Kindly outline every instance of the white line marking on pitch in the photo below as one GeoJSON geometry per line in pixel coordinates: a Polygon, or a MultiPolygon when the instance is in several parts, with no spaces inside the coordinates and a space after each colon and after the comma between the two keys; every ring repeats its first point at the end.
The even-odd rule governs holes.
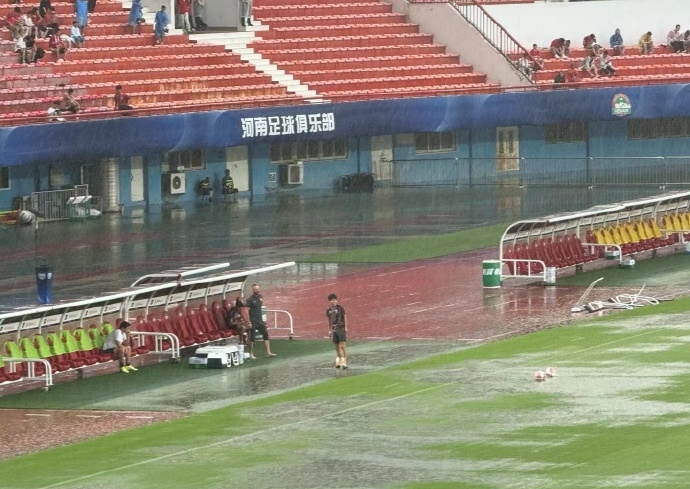
{"type": "Polygon", "coordinates": [[[125,416],[125,418],[130,419],[152,419],[155,417],[151,416],[125,416]]]}
{"type": "MultiPolygon", "coordinates": [[[[307,423],[311,423],[316,419],[330,418],[335,415],[343,414],[402,399],[448,386],[456,384],[456,382],[446,382],[390,398],[371,402],[315,417],[265,429],[219,441],[211,444],[186,449],[115,468],[105,470],[44,486],[39,489],[49,489],[89,479],[107,474],[129,469],[178,456],[231,443],[235,443],[239,440],[252,439],[259,435],[276,431],[307,423]]],[[[639,334],[622,338],[568,353],[559,353],[558,358],[566,357],[636,338],[660,331],[660,329],[653,329],[639,334]]],[[[531,365],[533,361],[529,363],[508,367],[492,372],[491,375],[521,367],[531,365]]],[[[551,355],[544,358],[551,358],[557,355],[551,355]]]]}
{"type": "Polygon", "coordinates": [[[307,423],[312,423],[316,419],[323,419],[330,418],[335,415],[342,414],[363,409],[390,401],[394,401],[447,386],[453,384],[450,382],[439,384],[405,394],[391,398],[371,402],[319,416],[282,425],[261,430],[255,432],[226,439],[207,445],[189,448],[172,453],[144,460],[123,466],[105,470],[48,485],[39,489],[48,489],[89,479],[111,473],[129,469],[147,464],[198,451],[216,447],[246,439],[251,439],[259,435],[307,423]]]}
{"type": "Polygon", "coordinates": [[[27,413],[24,415],[28,416],[45,417],[49,417],[53,415],[51,414],[41,414],[31,413],[27,413]]]}
{"type": "Polygon", "coordinates": [[[100,418],[104,416],[100,415],[76,415],[76,417],[89,418],[100,418]]]}

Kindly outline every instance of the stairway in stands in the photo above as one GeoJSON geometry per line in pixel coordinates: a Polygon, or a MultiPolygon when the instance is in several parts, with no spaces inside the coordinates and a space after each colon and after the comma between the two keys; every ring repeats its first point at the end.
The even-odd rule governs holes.
{"type": "Polygon", "coordinates": [[[259,34],[261,38],[249,43],[249,47],[321,96],[336,101],[475,93],[498,92],[498,85],[487,82],[486,75],[474,72],[471,66],[460,63],[459,56],[447,53],[444,45],[434,44],[432,35],[420,33],[417,25],[408,23],[404,14],[393,13],[391,4],[375,0],[254,0],[253,15],[269,28],[259,34]]]}
{"type": "MultiPolygon", "coordinates": [[[[286,91],[285,87],[272,81],[270,77],[257,72],[253,66],[241,60],[239,56],[226,51],[223,45],[191,43],[187,35],[170,33],[162,46],[153,46],[153,28],[150,22],[142,25],[141,34],[127,34],[125,30],[129,14],[118,0],[99,0],[95,13],[90,14],[84,48],[71,48],[65,62],[54,62],[45,39],[38,39],[36,43],[47,51],[45,57],[35,65],[17,64],[14,44],[6,27],[2,27],[2,40],[0,46],[0,120],[11,122],[29,117],[44,116],[51,102],[60,99],[67,87],[74,88],[78,100],[84,112],[102,112],[112,110],[114,86],[120,83],[131,98],[130,103],[138,109],[156,109],[168,106],[179,107],[182,111],[212,104],[229,107],[267,105],[283,105],[302,102],[302,98],[286,91]]],[[[73,19],[74,5],[70,2],[53,3],[64,31],[73,19]]],[[[5,15],[16,5],[5,5],[1,12],[5,15]]],[[[21,4],[22,11],[29,9],[21,4]]]]}

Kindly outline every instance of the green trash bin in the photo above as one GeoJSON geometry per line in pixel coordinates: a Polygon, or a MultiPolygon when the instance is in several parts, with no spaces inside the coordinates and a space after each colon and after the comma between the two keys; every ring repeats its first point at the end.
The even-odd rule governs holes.
{"type": "Polygon", "coordinates": [[[484,288],[500,288],[501,284],[501,261],[497,260],[484,260],[482,264],[482,280],[484,288]]]}

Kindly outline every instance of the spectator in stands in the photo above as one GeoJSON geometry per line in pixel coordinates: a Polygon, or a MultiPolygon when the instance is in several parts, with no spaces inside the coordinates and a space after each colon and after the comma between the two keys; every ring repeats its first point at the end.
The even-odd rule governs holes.
{"type": "Polygon", "coordinates": [[[638,42],[638,46],[640,54],[644,55],[645,54],[653,54],[654,45],[651,30],[641,36],[638,42]]]}
{"type": "Polygon", "coordinates": [[[81,108],[79,104],[74,97],[75,97],[73,87],[66,90],[63,96],[62,102],[61,111],[66,111],[75,114],[79,112],[81,108]]]}
{"type": "Polygon", "coordinates": [[[328,295],[329,307],[326,312],[328,320],[329,333],[335,346],[337,358],[335,368],[347,369],[346,338],[347,326],[347,322],[345,310],[342,306],[338,304],[338,299],[336,294],[332,293],[328,295]]]}
{"type": "Polygon", "coordinates": [[[162,5],[160,10],[156,13],[155,18],[154,32],[156,45],[163,44],[163,42],[165,35],[168,31],[168,26],[170,21],[165,5],[162,5]]]}
{"type": "Polygon", "coordinates": [[[241,26],[253,26],[251,21],[252,11],[252,0],[240,0],[240,14],[241,26]]]}
{"type": "Polygon", "coordinates": [[[49,37],[53,32],[57,26],[54,7],[49,6],[45,14],[41,20],[38,24],[38,30],[42,35],[42,37],[49,37]]]}
{"type": "Polygon", "coordinates": [[[690,30],[686,30],[683,36],[684,48],[686,52],[690,52],[690,30]]]}
{"type": "Polygon", "coordinates": [[[250,341],[250,358],[256,358],[254,355],[254,342],[259,340],[259,335],[263,338],[267,357],[273,357],[278,355],[271,352],[268,332],[265,321],[263,319],[263,298],[260,292],[260,288],[258,284],[253,284],[252,287],[253,294],[247,299],[246,304],[249,310],[249,319],[252,327],[250,341]]]}
{"type": "Polygon", "coordinates": [[[208,200],[209,203],[212,202],[212,195],[213,193],[212,184],[208,176],[198,184],[198,192],[201,197],[201,201],[208,200]]]}
{"type": "Polygon", "coordinates": [[[129,97],[128,95],[122,92],[122,86],[118,84],[115,88],[114,102],[115,110],[123,111],[124,110],[133,110],[133,108],[130,104],[129,97]]]}
{"type": "Polygon", "coordinates": [[[37,14],[37,9],[35,7],[23,14],[20,23],[24,29],[24,37],[36,37],[38,33],[37,32],[37,28],[33,21],[35,11],[37,14]]]}
{"type": "Polygon", "coordinates": [[[76,0],[76,20],[82,32],[83,32],[88,25],[88,4],[87,0],[76,0]]]}
{"type": "Polygon", "coordinates": [[[565,54],[564,48],[566,39],[562,38],[557,38],[552,41],[549,49],[554,58],[563,59],[568,58],[565,54]]]}
{"type": "Polygon", "coordinates": [[[26,37],[25,42],[26,46],[24,60],[23,62],[28,64],[35,63],[39,59],[43,57],[44,53],[43,48],[35,46],[35,37],[26,37]]]}
{"type": "Polygon", "coordinates": [[[614,55],[623,55],[625,50],[624,46],[624,42],[621,34],[620,29],[616,29],[614,34],[610,38],[610,46],[612,50],[614,55]]]}
{"type": "Polygon", "coordinates": [[[205,21],[206,13],[205,0],[194,0],[194,7],[193,9],[195,17],[196,29],[203,31],[207,30],[208,26],[205,21]]]}
{"type": "Polygon", "coordinates": [[[15,38],[18,36],[25,37],[21,34],[23,34],[23,26],[21,25],[21,21],[22,15],[20,7],[15,7],[5,18],[7,27],[12,37],[15,38]]]}
{"type": "Polygon", "coordinates": [[[180,17],[180,23],[181,27],[186,34],[192,32],[189,15],[190,13],[190,0],[177,0],[177,12],[180,17]]]}
{"type": "Polygon", "coordinates": [[[523,53],[521,57],[518,60],[517,64],[518,70],[525,74],[530,80],[532,76],[532,61],[531,61],[528,53],[523,53]]]}
{"type": "Polygon", "coordinates": [[[117,329],[114,329],[106,338],[104,342],[102,352],[107,353],[114,354],[117,358],[119,362],[121,372],[126,373],[138,370],[130,364],[131,353],[130,336],[130,323],[126,321],[122,321],[117,329]]]}
{"type": "Polygon", "coordinates": [[[554,78],[553,82],[554,84],[554,88],[562,88],[563,84],[565,84],[566,80],[565,75],[561,70],[560,72],[558,72],[554,78]]]}
{"type": "Polygon", "coordinates": [[[612,60],[607,50],[602,50],[601,54],[598,61],[599,69],[599,74],[603,76],[614,76],[616,71],[612,65],[612,60]]]}
{"type": "Polygon", "coordinates": [[[58,62],[66,61],[66,57],[69,46],[69,42],[65,43],[61,37],[60,30],[58,26],[54,26],[51,29],[52,32],[49,37],[49,41],[48,45],[50,49],[53,54],[54,60],[58,62]]]}
{"type": "Polygon", "coordinates": [[[227,201],[232,194],[235,203],[237,201],[237,197],[238,189],[234,187],[234,181],[230,173],[229,169],[225,169],[225,175],[222,180],[222,190],[223,200],[227,201]]]}
{"type": "Polygon", "coordinates": [[[580,79],[578,71],[574,62],[571,62],[569,68],[566,73],[565,78],[566,76],[566,83],[568,84],[577,83],[581,80],[580,79]]]}
{"type": "Polygon", "coordinates": [[[49,119],[49,121],[54,122],[58,121],[62,122],[66,120],[65,118],[59,117],[60,113],[60,100],[55,100],[48,109],[47,112],[49,119]]]}
{"type": "Polygon", "coordinates": [[[670,31],[667,35],[667,41],[668,45],[672,48],[674,53],[683,52],[685,51],[685,47],[683,39],[683,35],[680,29],[681,29],[680,25],[676,25],[674,29],[670,31]]]}
{"type": "Polygon", "coordinates": [[[600,47],[597,42],[595,34],[591,34],[584,37],[583,41],[583,45],[584,49],[591,53],[598,55],[600,47]]]}
{"type": "Polygon", "coordinates": [[[71,41],[75,46],[80,48],[83,47],[84,39],[80,28],[77,21],[75,20],[71,28],[70,33],[70,37],[71,41]]]}
{"type": "Polygon", "coordinates": [[[39,16],[44,17],[46,13],[51,6],[51,4],[50,0],[40,0],[39,7],[39,16]]]}
{"type": "Polygon", "coordinates": [[[25,59],[26,43],[24,38],[21,33],[17,32],[14,37],[14,51],[17,55],[17,63],[25,63],[25,59]]]}
{"type": "Polygon", "coordinates": [[[234,306],[227,312],[225,317],[226,325],[229,329],[233,330],[240,340],[240,344],[247,344],[247,333],[250,329],[250,325],[246,308],[244,303],[244,299],[240,294],[236,299],[234,306]]]}
{"type": "Polygon", "coordinates": [[[142,16],[142,9],[141,0],[133,0],[131,8],[129,14],[127,29],[133,34],[137,34],[140,32],[140,28],[142,16]]]}
{"type": "Polygon", "coordinates": [[[544,62],[541,56],[541,52],[537,46],[537,44],[533,44],[532,48],[529,52],[530,56],[532,57],[533,63],[532,67],[533,71],[538,71],[544,69],[544,62]]]}
{"type": "Polygon", "coordinates": [[[584,72],[589,74],[593,78],[598,78],[599,76],[597,71],[596,62],[596,55],[594,52],[590,52],[582,61],[580,65],[580,69],[584,72]]]}
{"type": "Polygon", "coordinates": [[[89,13],[93,13],[95,11],[96,1],[97,0],[88,0],[88,11],[89,13]]]}
{"type": "Polygon", "coordinates": [[[571,41],[569,40],[565,40],[563,47],[563,51],[566,59],[571,57],[571,53],[570,49],[571,45],[571,41]]]}

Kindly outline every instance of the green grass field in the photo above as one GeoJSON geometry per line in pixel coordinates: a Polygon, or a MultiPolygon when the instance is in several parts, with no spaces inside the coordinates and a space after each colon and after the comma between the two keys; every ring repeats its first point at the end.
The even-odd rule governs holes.
{"type": "Polygon", "coordinates": [[[685,451],[690,445],[690,403],[686,392],[690,383],[690,364],[687,353],[690,337],[684,324],[690,300],[685,299],[577,325],[546,330],[469,349],[463,349],[359,375],[353,372],[313,385],[160,424],[1,462],[2,488],[68,487],[149,488],[206,487],[348,488],[353,487],[402,488],[600,488],[605,487],[686,488],[690,465],[685,451]],[[538,383],[533,380],[534,370],[556,367],[557,376],[538,383]]]}

